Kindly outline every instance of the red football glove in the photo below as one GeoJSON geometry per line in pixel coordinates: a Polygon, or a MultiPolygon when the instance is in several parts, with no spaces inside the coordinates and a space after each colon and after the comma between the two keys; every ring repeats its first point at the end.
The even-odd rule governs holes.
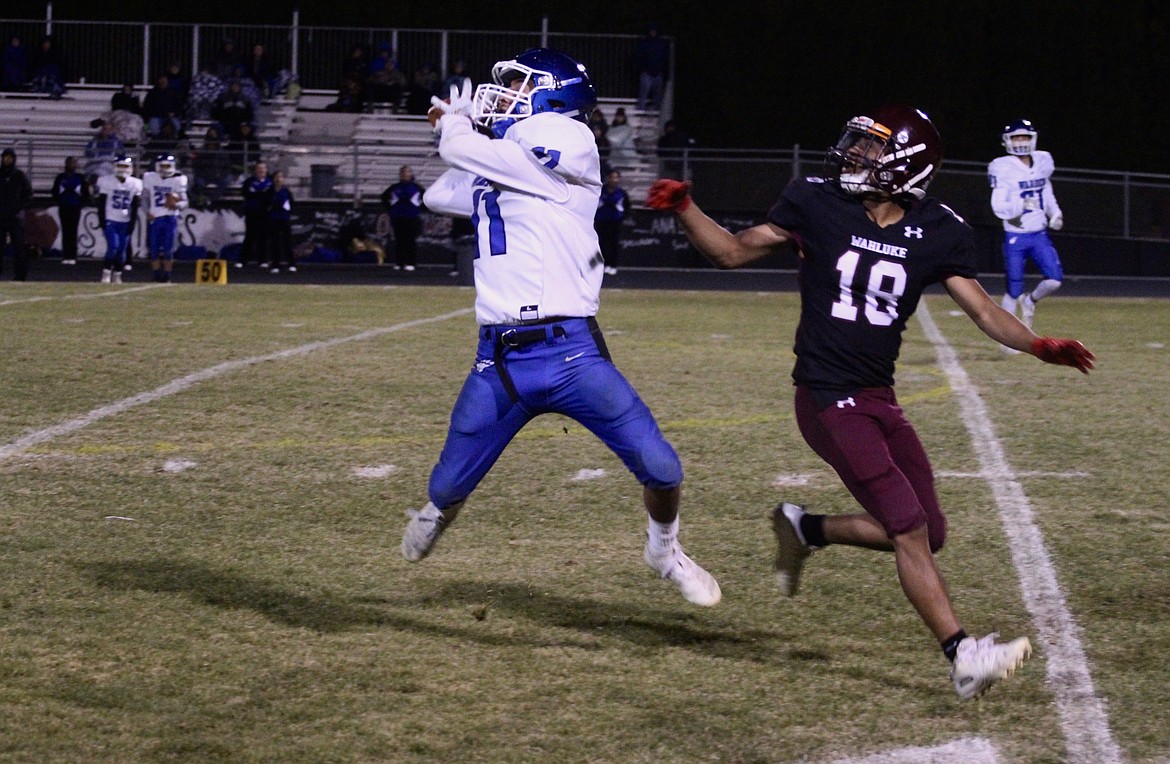
{"type": "Polygon", "coordinates": [[[1054,364],[1071,366],[1086,374],[1094,367],[1095,355],[1077,340],[1048,337],[1039,337],[1032,341],[1031,349],[1033,354],[1042,361],[1054,364]]]}
{"type": "Polygon", "coordinates": [[[648,192],[647,205],[654,209],[671,211],[677,213],[681,213],[691,205],[692,201],[690,194],[692,183],[688,181],[684,182],[667,179],[659,179],[652,184],[648,192]]]}

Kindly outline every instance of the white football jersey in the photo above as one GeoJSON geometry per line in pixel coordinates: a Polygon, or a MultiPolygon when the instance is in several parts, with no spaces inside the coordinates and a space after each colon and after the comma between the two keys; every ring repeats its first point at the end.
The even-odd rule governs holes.
{"type": "Polygon", "coordinates": [[[144,206],[147,213],[152,217],[173,216],[177,215],[179,211],[186,208],[188,203],[187,190],[187,177],[180,173],[176,173],[166,179],[153,170],[144,174],[143,181],[144,206]],[[179,199],[178,207],[173,210],[166,207],[165,200],[168,193],[175,193],[179,199]]]}
{"type": "Polygon", "coordinates": [[[105,197],[105,221],[130,222],[130,207],[134,197],[142,197],[143,185],[141,179],[131,176],[121,180],[112,174],[99,176],[96,185],[97,195],[105,197]]]}
{"type": "Polygon", "coordinates": [[[988,166],[989,180],[992,189],[991,202],[993,211],[1003,222],[1004,230],[1011,233],[1030,233],[1044,230],[1052,217],[1062,216],[1052,188],[1051,179],[1054,169],[1054,162],[1050,153],[1045,151],[1035,151],[1031,154],[1032,166],[1025,164],[1019,156],[1007,155],[994,159],[988,166]]]}
{"type": "Polygon", "coordinates": [[[482,325],[503,324],[552,317],[593,317],[597,312],[604,267],[593,222],[601,187],[599,154],[591,131],[581,122],[551,111],[519,120],[499,139],[493,140],[477,132],[467,117],[443,115],[439,154],[451,168],[426,191],[423,201],[430,210],[471,218],[477,234],[477,257],[474,262],[477,322],[482,325]]]}

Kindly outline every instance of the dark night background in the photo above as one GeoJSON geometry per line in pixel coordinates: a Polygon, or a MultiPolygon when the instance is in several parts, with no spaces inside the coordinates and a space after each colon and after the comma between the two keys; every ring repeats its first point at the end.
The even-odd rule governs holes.
{"type": "MultiPolygon", "coordinates": [[[[888,101],[912,103],[929,113],[941,131],[950,159],[987,161],[999,154],[1001,125],[1020,116],[1031,118],[1040,131],[1040,147],[1052,151],[1059,166],[1170,174],[1170,142],[1161,130],[1170,123],[1170,3],[1147,0],[1036,2],[969,0],[965,2],[834,1],[718,2],[690,0],[671,2],[516,0],[509,2],[318,2],[280,3],[251,0],[168,3],[117,3],[59,0],[52,5],[56,19],[269,24],[288,24],[293,7],[299,7],[301,25],[448,29],[537,30],[547,14],[552,32],[639,33],[652,21],[677,41],[676,120],[705,147],[822,148],[833,142],[848,116],[888,101]]],[[[3,18],[44,18],[45,3],[9,0],[0,12],[3,18]]],[[[607,62],[586,62],[591,69],[607,62]]]]}

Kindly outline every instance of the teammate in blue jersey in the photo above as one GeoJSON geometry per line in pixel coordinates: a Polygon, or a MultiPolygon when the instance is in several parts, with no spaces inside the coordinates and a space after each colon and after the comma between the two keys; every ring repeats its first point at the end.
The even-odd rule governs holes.
{"type": "Polygon", "coordinates": [[[114,174],[99,176],[96,185],[96,191],[99,220],[102,226],[107,245],[101,277],[101,283],[122,283],[123,270],[127,265],[127,251],[137,216],[143,189],[142,181],[133,176],[133,160],[126,154],[114,160],[114,174]]]}
{"type": "Polygon", "coordinates": [[[866,512],[844,516],[816,515],[785,502],[771,512],[778,546],[775,566],[781,591],[795,595],[803,564],[812,552],[832,543],[893,552],[903,590],[950,660],[954,688],[962,698],[974,697],[1014,671],[1031,652],[1026,636],[998,645],[991,634],[980,639],[968,636],[960,624],[933,556],[944,544],[947,525],[935,492],[932,468],[918,436],[900,408],[894,392],[894,372],[904,330],[927,285],[940,282],[983,332],[1000,342],[1051,363],[1071,365],[1086,373],[1093,365],[1093,355],[1075,340],[1036,337],[1026,326],[993,302],[977,282],[974,231],[952,210],[924,193],[942,161],[942,142],[932,123],[921,111],[894,105],[848,120],[839,142],[828,152],[824,176],[793,180],[767,215],[766,222],[732,235],[692,203],[688,183],[663,179],[652,184],[648,204],[654,208],[674,211],[693,245],[720,268],[736,268],[777,252],[796,251],[800,258],[801,315],[795,343],[795,415],[805,441],[833,468],[866,512]]]}
{"type": "Polygon", "coordinates": [[[380,198],[389,215],[394,237],[395,270],[415,271],[417,263],[417,239],[421,232],[423,200],[424,189],[415,181],[411,166],[403,165],[399,172],[399,181],[387,187],[383,192],[380,198]]]}
{"type": "Polygon", "coordinates": [[[69,156],[64,159],[64,170],[55,177],[51,192],[52,198],[57,204],[61,232],[62,252],[62,265],[75,265],[78,251],[78,230],[82,209],[91,203],[90,186],[86,179],[77,169],[76,157],[69,156]]]}
{"type": "Polygon", "coordinates": [[[431,474],[426,507],[411,514],[402,542],[403,557],[411,561],[422,560],[518,431],[539,414],[558,413],[580,422],[612,449],[643,486],[642,499],[649,516],[644,558],[654,571],[677,586],[688,602],[713,607],[722,596],[716,580],[684,553],[677,539],[682,466],[645,403],[612,362],[596,319],[603,265],[593,224],[600,188],[600,159],[587,120],[598,99],[583,65],[557,50],[534,49],[493,65],[492,82],[479,85],[473,96],[468,82],[446,102],[435,99],[429,117],[440,133],[439,154],[450,168],[424,194],[430,210],[471,218],[478,244],[474,264],[478,347],[475,360],[452,411],[446,442],[431,474]]]}
{"type": "MultiPolygon", "coordinates": [[[[1030,120],[1020,119],[1003,127],[1002,140],[1007,154],[991,161],[988,170],[992,210],[1003,222],[1006,290],[1002,302],[1004,309],[1014,314],[1019,306],[1021,320],[1031,329],[1037,302],[1058,290],[1062,283],[1063,269],[1047,230],[1060,230],[1063,225],[1063,216],[1052,187],[1051,178],[1054,171],[1054,162],[1050,152],[1036,150],[1038,134],[1030,120]],[[1028,258],[1033,261],[1044,277],[1030,294],[1024,294],[1025,266],[1028,258]]],[[[1010,353],[1019,352],[1005,346],[1004,350],[1010,353]]]]}
{"type": "Polygon", "coordinates": [[[175,156],[168,154],[156,156],[153,170],[145,173],[143,180],[143,192],[146,208],[148,249],[154,281],[165,284],[171,280],[175,244],[180,212],[188,207],[187,182],[186,176],[178,172],[175,156]]]}

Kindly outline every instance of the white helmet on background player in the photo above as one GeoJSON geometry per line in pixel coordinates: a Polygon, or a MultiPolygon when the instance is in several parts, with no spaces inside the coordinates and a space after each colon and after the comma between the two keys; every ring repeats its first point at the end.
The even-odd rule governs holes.
{"type": "Polygon", "coordinates": [[[1019,119],[1005,126],[1003,130],[1002,138],[1005,149],[1009,155],[1026,156],[1032,154],[1036,149],[1038,133],[1030,121],[1026,119],[1019,119]]]}
{"type": "Polygon", "coordinates": [[[175,176],[177,169],[175,156],[168,154],[161,154],[156,157],[154,164],[155,170],[161,177],[166,178],[175,176]]]}
{"type": "Polygon", "coordinates": [[[114,163],[114,176],[123,180],[129,177],[133,172],[133,160],[127,155],[122,155],[117,158],[114,163]]]}

